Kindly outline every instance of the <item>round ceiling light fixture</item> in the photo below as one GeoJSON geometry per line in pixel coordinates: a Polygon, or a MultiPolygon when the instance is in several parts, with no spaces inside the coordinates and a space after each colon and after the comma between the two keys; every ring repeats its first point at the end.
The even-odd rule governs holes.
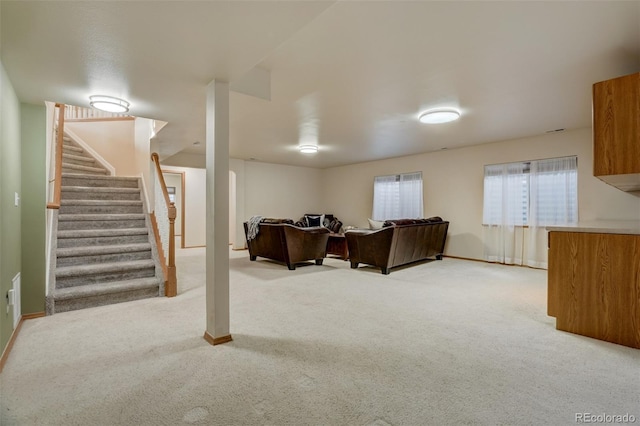
{"type": "Polygon", "coordinates": [[[128,113],[130,104],[128,102],[119,98],[103,95],[95,95],[90,97],[90,104],[92,107],[103,111],[115,113],[128,113]]]}
{"type": "Polygon", "coordinates": [[[306,144],[304,145],[299,145],[298,148],[301,153],[308,154],[313,154],[317,153],[318,149],[317,145],[306,144]]]}
{"type": "Polygon", "coordinates": [[[458,110],[452,109],[433,109],[435,110],[430,110],[423,113],[419,116],[419,120],[421,123],[432,124],[437,124],[451,122],[459,119],[461,114],[458,110]]]}

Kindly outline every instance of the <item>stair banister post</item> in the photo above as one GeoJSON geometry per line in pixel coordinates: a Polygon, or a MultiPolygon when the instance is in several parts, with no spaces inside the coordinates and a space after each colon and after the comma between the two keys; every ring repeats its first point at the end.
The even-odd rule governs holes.
{"type": "Polygon", "coordinates": [[[169,228],[168,257],[166,260],[166,270],[165,297],[173,297],[177,295],[177,278],[175,260],[175,221],[177,213],[177,210],[173,201],[171,203],[160,165],[158,154],[154,152],[151,156],[153,163],[154,163],[159,186],[160,186],[167,209],[167,213],[169,221],[169,228]]]}
{"type": "Polygon", "coordinates": [[[165,295],[168,297],[173,297],[177,295],[177,280],[175,260],[175,221],[177,214],[177,210],[174,202],[170,202],[168,210],[169,226],[169,243],[168,266],[167,270],[168,274],[167,284],[165,290],[165,295]]]}

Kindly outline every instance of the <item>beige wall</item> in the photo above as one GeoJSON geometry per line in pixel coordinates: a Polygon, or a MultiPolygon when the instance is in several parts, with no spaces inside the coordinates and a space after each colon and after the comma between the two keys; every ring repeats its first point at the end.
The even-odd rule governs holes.
{"type": "Polygon", "coordinates": [[[181,235],[182,213],[182,175],[178,173],[163,172],[163,176],[167,187],[175,187],[175,204],[177,212],[175,222],[175,235],[181,235]]]}
{"type": "Polygon", "coordinates": [[[133,161],[130,170],[123,170],[122,173],[116,170],[117,175],[141,176],[143,183],[143,188],[148,210],[150,211],[155,204],[155,184],[154,177],[155,173],[152,172],[152,167],[155,167],[151,159],[151,154],[150,141],[152,120],[144,118],[137,117],[134,122],[133,133],[132,157],[133,161]]]}
{"type": "Polygon", "coordinates": [[[321,198],[322,188],[325,184],[322,179],[323,171],[319,169],[254,162],[245,162],[245,208],[244,221],[255,215],[278,218],[290,218],[296,220],[306,213],[310,212],[325,211],[324,204],[321,198]]]}
{"type": "Polygon", "coordinates": [[[238,250],[245,248],[246,244],[246,240],[244,232],[243,223],[247,218],[245,218],[245,182],[246,178],[245,173],[245,160],[229,158],[230,178],[230,213],[232,209],[235,213],[235,220],[230,218],[230,241],[233,246],[233,249],[238,250]],[[235,200],[231,199],[235,195],[235,200]]]}
{"type": "MultiPolygon", "coordinates": [[[[374,176],[417,171],[423,172],[424,216],[441,216],[451,222],[445,254],[474,259],[483,259],[484,252],[482,218],[484,165],[574,155],[578,155],[579,175],[579,217],[581,222],[599,220],[640,220],[640,195],[623,192],[604,183],[592,175],[592,137],[590,128],[586,128],[516,140],[498,142],[477,146],[325,169],[298,167],[231,159],[230,167],[236,173],[238,206],[236,218],[240,232],[242,223],[254,215],[297,219],[307,212],[327,212],[335,214],[346,225],[368,227],[367,218],[371,217],[374,176]]],[[[186,194],[187,214],[199,214],[190,210],[189,194],[186,194]]],[[[236,240],[239,249],[243,242],[243,232],[236,240]]],[[[204,200],[200,220],[204,231],[204,200]]],[[[201,171],[201,177],[193,177],[204,182],[205,170],[191,169],[201,171]]],[[[196,245],[197,238],[187,242],[191,245],[196,245]]],[[[187,217],[187,235],[191,223],[187,217]]]]}
{"type": "Polygon", "coordinates": [[[588,221],[600,219],[619,220],[640,220],[640,197],[611,187],[592,176],[592,143],[591,128],[565,132],[463,148],[326,169],[322,173],[322,198],[325,210],[334,212],[347,225],[367,227],[367,218],[371,216],[374,176],[406,172],[423,171],[424,217],[439,215],[451,222],[445,253],[449,255],[483,260],[482,225],[483,183],[483,165],[574,155],[578,155],[579,173],[579,221],[588,221]]]}
{"type": "Polygon", "coordinates": [[[185,206],[184,224],[185,232],[183,236],[185,247],[205,246],[206,242],[206,169],[168,166],[165,168],[173,172],[184,172],[185,186],[185,190],[183,196],[183,202],[185,206]]]}
{"type": "Polygon", "coordinates": [[[139,176],[140,172],[136,163],[134,131],[135,121],[131,120],[123,121],[83,122],[65,122],[65,129],[69,129],[78,136],[116,169],[116,175],[121,176],[139,176]]]}

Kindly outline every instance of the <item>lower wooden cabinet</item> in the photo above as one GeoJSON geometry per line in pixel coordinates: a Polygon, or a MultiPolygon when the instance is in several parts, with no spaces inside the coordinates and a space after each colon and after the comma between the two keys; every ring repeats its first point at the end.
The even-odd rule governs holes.
{"type": "Polygon", "coordinates": [[[556,318],[557,329],[640,349],[640,235],[575,232],[558,232],[550,231],[549,236],[548,304],[548,314],[556,318]]]}

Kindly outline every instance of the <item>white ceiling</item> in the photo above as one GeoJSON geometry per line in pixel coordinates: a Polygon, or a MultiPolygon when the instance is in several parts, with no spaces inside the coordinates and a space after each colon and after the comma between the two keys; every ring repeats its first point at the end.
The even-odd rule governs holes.
{"type": "Polygon", "coordinates": [[[1,26],[0,51],[3,63],[21,101],[35,104],[47,100],[88,107],[89,94],[111,94],[131,101],[131,114],[169,122],[153,142],[166,162],[178,165],[180,158],[192,157],[204,164],[204,143],[195,147],[192,142],[205,140],[205,88],[213,78],[236,83],[256,67],[271,73],[270,101],[232,91],[230,99],[230,154],[236,158],[320,168],[530,136],[554,129],[588,127],[591,123],[591,85],[595,82],[640,71],[640,1],[568,2],[357,2],[267,1],[245,2],[110,2],[4,1],[0,2],[1,26]],[[432,126],[417,123],[419,112],[441,106],[457,107],[463,112],[459,122],[432,126]],[[321,150],[316,155],[302,155],[295,149],[301,137],[316,137],[321,150]]]}

